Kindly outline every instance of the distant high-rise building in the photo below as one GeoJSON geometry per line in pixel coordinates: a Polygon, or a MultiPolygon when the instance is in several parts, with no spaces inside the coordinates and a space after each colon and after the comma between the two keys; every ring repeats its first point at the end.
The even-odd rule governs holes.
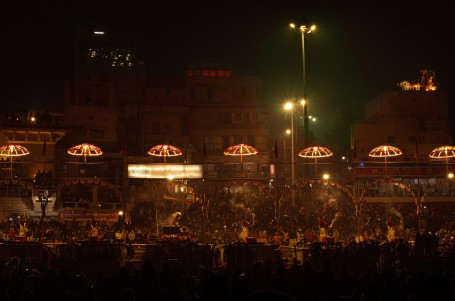
{"type": "Polygon", "coordinates": [[[72,129],[66,139],[73,140],[87,140],[100,143],[115,144],[126,144],[129,133],[136,133],[141,132],[139,122],[141,118],[137,115],[141,112],[139,108],[143,98],[143,92],[145,84],[145,71],[142,57],[144,53],[142,39],[135,35],[122,35],[99,31],[97,32],[80,32],[75,35],[74,42],[74,73],[73,80],[66,82],[64,93],[64,105],[65,125],[72,129]]]}
{"type": "Polygon", "coordinates": [[[142,40],[139,36],[131,35],[122,35],[105,32],[96,31],[94,32],[80,32],[76,34],[74,41],[74,79],[84,79],[88,76],[92,76],[99,73],[105,73],[108,69],[110,73],[115,69],[119,71],[129,71],[139,69],[144,65],[143,58],[143,45],[142,40]]]}

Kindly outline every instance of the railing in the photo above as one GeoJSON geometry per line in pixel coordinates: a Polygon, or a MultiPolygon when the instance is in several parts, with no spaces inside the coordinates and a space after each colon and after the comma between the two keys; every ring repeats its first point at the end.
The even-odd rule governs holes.
{"type": "MultiPolygon", "coordinates": [[[[64,208],[79,209],[89,209],[93,203],[87,202],[71,202],[67,201],[62,203],[62,207],[64,208]]],[[[123,205],[122,203],[117,202],[113,203],[107,202],[100,202],[98,206],[98,209],[105,210],[121,210],[123,205]]]]}

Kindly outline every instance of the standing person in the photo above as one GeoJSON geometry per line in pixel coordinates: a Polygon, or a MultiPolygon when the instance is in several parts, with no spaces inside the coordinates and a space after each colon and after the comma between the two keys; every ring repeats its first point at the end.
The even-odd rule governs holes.
{"type": "Polygon", "coordinates": [[[393,221],[391,217],[390,216],[386,222],[387,228],[387,240],[390,242],[394,240],[395,238],[394,222],[393,221]]]}
{"type": "Polygon", "coordinates": [[[242,228],[241,232],[238,237],[240,241],[245,242],[249,236],[249,225],[250,225],[247,219],[245,219],[247,218],[243,219],[241,225],[242,223],[242,228]]]}
{"type": "Polygon", "coordinates": [[[320,241],[326,240],[325,239],[328,235],[327,231],[329,227],[329,225],[326,221],[327,216],[325,214],[324,216],[320,218],[319,222],[320,236],[320,241]]]}
{"type": "Polygon", "coordinates": [[[128,238],[129,243],[133,243],[135,241],[136,237],[136,235],[134,229],[132,228],[128,234],[127,236],[128,238]]]}
{"type": "Polygon", "coordinates": [[[122,243],[120,255],[120,267],[125,267],[127,266],[128,258],[128,252],[127,247],[125,243],[122,243]]]}
{"type": "Polygon", "coordinates": [[[20,237],[24,237],[24,239],[27,235],[28,231],[27,222],[25,221],[21,221],[20,224],[19,235],[20,237]]]}
{"type": "Polygon", "coordinates": [[[282,240],[281,236],[277,230],[272,238],[273,244],[280,246],[282,244],[282,240]]]}
{"type": "Polygon", "coordinates": [[[305,212],[303,207],[301,207],[298,214],[297,218],[298,226],[303,229],[306,227],[306,221],[305,212]]]}

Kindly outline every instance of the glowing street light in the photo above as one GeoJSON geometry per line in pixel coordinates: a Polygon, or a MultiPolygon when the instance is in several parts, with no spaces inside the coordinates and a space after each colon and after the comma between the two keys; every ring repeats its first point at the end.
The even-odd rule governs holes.
{"type": "MultiPolygon", "coordinates": [[[[295,182],[295,154],[294,133],[294,114],[293,110],[294,106],[294,102],[289,101],[284,104],[284,108],[285,110],[290,112],[291,118],[291,183],[292,187],[294,186],[295,182]]],[[[295,198],[294,194],[292,194],[293,202],[294,205],[295,198]]]]}
{"type": "MultiPolygon", "coordinates": [[[[300,31],[301,35],[302,45],[302,84],[303,82],[302,89],[303,89],[302,93],[303,99],[306,99],[306,73],[305,52],[305,34],[309,34],[317,29],[315,25],[308,27],[304,25],[297,27],[294,23],[290,23],[290,28],[297,31],[300,31]]],[[[304,111],[304,147],[305,147],[309,144],[308,141],[308,104],[304,102],[302,105],[303,105],[304,111]]]]}
{"type": "Polygon", "coordinates": [[[283,153],[284,155],[283,158],[285,164],[287,159],[286,156],[287,158],[286,145],[286,136],[288,136],[292,133],[291,129],[286,129],[284,138],[283,139],[283,153]]]}

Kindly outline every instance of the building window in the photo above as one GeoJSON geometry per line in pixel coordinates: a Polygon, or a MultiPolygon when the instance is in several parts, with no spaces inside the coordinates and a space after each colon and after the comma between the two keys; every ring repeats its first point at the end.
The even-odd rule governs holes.
{"type": "Polygon", "coordinates": [[[229,147],[230,147],[230,137],[228,136],[224,136],[220,137],[222,138],[222,148],[225,149],[229,147]]]}
{"type": "Polygon", "coordinates": [[[249,124],[250,122],[250,114],[251,113],[248,112],[244,113],[244,123],[245,123],[249,124]]]}
{"type": "Polygon", "coordinates": [[[233,114],[234,116],[234,122],[237,123],[241,123],[242,119],[242,114],[241,112],[237,112],[233,114]]]}
{"type": "Polygon", "coordinates": [[[260,114],[258,118],[260,123],[267,124],[268,122],[268,115],[265,113],[260,113],[260,114]]]}
{"type": "Polygon", "coordinates": [[[214,98],[213,97],[213,92],[212,88],[208,88],[207,91],[207,97],[210,99],[214,98]]]}
{"type": "Polygon", "coordinates": [[[164,127],[164,130],[165,134],[171,134],[172,132],[172,125],[170,124],[166,124],[162,127],[164,127]]]}
{"type": "Polygon", "coordinates": [[[232,122],[232,116],[230,112],[218,112],[216,115],[216,122],[219,124],[231,124],[232,122]]]}
{"type": "Polygon", "coordinates": [[[190,88],[189,95],[190,98],[194,98],[195,96],[195,89],[194,88],[190,88]]]}
{"type": "Polygon", "coordinates": [[[252,145],[250,146],[254,146],[256,145],[255,136],[247,136],[247,144],[252,145]]]}
{"type": "Polygon", "coordinates": [[[237,135],[235,136],[234,137],[234,144],[239,144],[243,143],[243,137],[238,135],[237,135]]]}
{"type": "Polygon", "coordinates": [[[258,122],[258,114],[257,112],[253,112],[251,118],[253,123],[254,121],[254,123],[258,122]]]}
{"type": "Polygon", "coordinates": [[[223,148],[223,137],[219,136],[215,136],[213,137],[206,137],[206,139],[208,150],[223,150],[226,148],[223,148]]]}
{"type": "Polygon", "coordinates": [[[150,129],[151,133],[154,134],[159,134],[160,128],[160,124],[158,123],[152,123],[150,129]]]}
{"type": "Polygon", "coordinates": [[[180,131],[181,135],[188,135],[189,132],[188,127],[189,122],[188,120],[188,116],[181,116],[180,119],[180,131]]]}
{"type": "Polygon", "coordinates": [[[81,137],[79,138],[85,137],[85,129],[79,128],[73,128],[72,132],[72,136],[77,137],[81,137]]]}
{"type": "Polygon", "coordinates": [[[104,137],[104,131],[102,130],[92,130],[94,129],[90,130],[90,138],[101,139],[105,138],[104,137]]]}

